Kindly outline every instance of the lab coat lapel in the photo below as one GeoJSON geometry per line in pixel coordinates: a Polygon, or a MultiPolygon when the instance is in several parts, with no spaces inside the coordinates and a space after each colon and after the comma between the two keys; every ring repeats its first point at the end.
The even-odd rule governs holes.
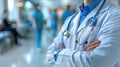
{"type": "Polygon", "coordinates": [[[74,35],[73,41],[75,45],[74,45],[72,46],[72,50],[73,48],[74,50],[76,45],[75,43],[76,38],[76,34],[78,27],[79,22],[79,18],[81,14],[81,12],[79,12],[73,20],[74,27],[73,32],[73,37],[74,35]]]}
{"type": "MultiPolygon", "coordinates": [[[[102,0],[98,6],[89,13],[82,23],[78,28],[77,33],[78,33],[84,28],[86,24],[89,19],[89,18],[93,17],[98,10],[101,6],[103,2],[103,0],[102,0]]],[[[109,7],[105,7],[109,5],[109,2],[112,2],[110,0],[106,0],[106,2],[102,9],[99,13],[106,11],[108,8],[109,7]]]]}
{"type": "MultiPolygon", "coordinates": [[[[101,1],[101,3],[92,11],[90,13],[85,19],[79,28],[78,27],[77,34],[77,38],[78,36],[77,40],[79,40],[81,44],[83,44],[87,42],[87,40],[89,37],[90,32],[92,32],[93,27],[89,26],[88,25],[86,29],[85,26],[86,28],[86,24],[90,18],[95,16],[96,12],[97,10],[98,12],[98,10],[101,6],[103,3],[103,1],[101,1]]],[[[98,13],[102,13],[101,12],[103,13],[109,8],[104,6],[106,5],[107,1],[106,2],[103,7],[101,11],[98,13]]],[[[108,6],[108,5],[107,4],[107,6],[108,6]]]]}
{"type": "Polygon", "coordinates": [[[79,18],[81,14],[81,13],[80,11],[76,17],[75,17],[73,21],[74,25],[74,34],[76,34],[78,27],[79,22],[79,18]]]}

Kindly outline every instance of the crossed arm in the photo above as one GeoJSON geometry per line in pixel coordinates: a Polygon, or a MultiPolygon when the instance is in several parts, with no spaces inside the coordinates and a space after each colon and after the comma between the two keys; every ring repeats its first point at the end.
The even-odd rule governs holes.
{"type": "MultiPolygon", "coordinates": [[[[120,35],[120,24],[105,24],[105,26],[102,30],[101,28],[101,33],[98,34],[100,35],[98,39],[100,40],[98,41],[96,41],[92,43],[91,44],[87,50],[88,51],[80,52],[82,51],[77,51],[65,48],[63,49],[62,50],[59,55],[58,57],[58,59],[60,55],[61,56],[64,58],[61,60],[65,60],[64,57],[67,58],[71,58],[71,56],[73,60],[71,61],[75,62],[76,67],[114,67],[114,66],[119,60],[120,53],[119,49],[120,47],[119,43],[120,39],[118,36],[120,35]]],[[[49,53],[51,51],[51,47],[53,51],[57,49],[54,48],[61,47],[61,46],[56,45],[57,43],[57,42],[53,44],[49,49],[50,51],[47,52],[49,53]]],[[[59,38],[56,40],[59,41],[61,40],[58,40],[59,38]]]]}

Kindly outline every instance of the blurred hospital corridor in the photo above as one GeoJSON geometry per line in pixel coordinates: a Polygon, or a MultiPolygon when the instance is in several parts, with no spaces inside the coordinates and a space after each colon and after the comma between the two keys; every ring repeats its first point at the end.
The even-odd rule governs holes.
{"type": "MultiPolygon", "coordinates": [[[[56,36],[60,34],[58,33],[61,31],[63,36],[66,31],[62,32],[61,30],[65,23],[66,19],[71,16],[78,12],[81,9],[80,6],[83,2],[83,0],[0,0],[0,67],[53,67],[54,65],[55,64],[50,64],[47,62],[46,57],[47,51],[49,51],[48,48],[54,41],[55,43],[55,37],[57,40],[56,36]]],[[[117,5],[120,5],[120,0],[112,0],[110,1],[117,5]]],[[[56,60],[56,56],[57,54],[53,54],[54,60],[56,60]]],[[[67,32],[68,34],[68,38],[69,36],[69,32],[67,32]]],[[[69,25],[68,23],[68,27],[69,29],[69,25]]],[[[62,49],[60,48],[62,51],[64,47],[62,49]]],[[[85,18],[84,15],[83,18],[85,18]]],[[[74,30],[73,27],[72,30],[74,30]]],[[[72,26],[71,24],[70,26],[72,26]]],[[[65,29],[67,30],[67,28],[65,29]]],[[[59,53],[59,49],[58,52],[59,53]]],[[[57,53],[57,51],[55,52],[57,53]]]]}
{"type": "Polygon", "coordinates": [[[47,47],[52,43],[51,39],[52,40],[50,37],[50,34],[48,34],[49,32],[48,33],[45,29],[43,33],[44,34],[42,38],[43,42],[42,43],[42,51],[41,53],[37,52],[36,47],[34,40],[34,36],[33,38],[32,34],[30,34],[31,36],[29,38],[25,39],[20,39],[20,44],[22,45],[18,46],[14,46],[14,45],[12,46],[1,55],[0,56],[0,67],[50,67],[52,66],[47,64],[45,58],[46,60],[46,53],[47,47]]]}

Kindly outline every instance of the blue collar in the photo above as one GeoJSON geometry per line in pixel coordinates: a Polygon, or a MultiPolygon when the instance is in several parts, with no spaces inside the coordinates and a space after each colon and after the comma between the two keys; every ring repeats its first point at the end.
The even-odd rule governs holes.
{"type": "Polygon", "coordinates": [[[102,1],[100,0],[94,0],[94,1],[90,3],[86,6],[84,7],[83,3],[80,7],[81,14],[80,19],[80,20],[79,23],[80,21],[79,25],[80,25],[89,13],[96,7],[97,7],[97,5],[102,1]]]}
{"type": "Polygon", "coordinates": [[[88,10],[86,11],[91,11],[102,1],[100,0],[94,0],[94,1],[90,3],[86,6],[84,7],[83,3],[80,7],[81,12],[88,10]]]}

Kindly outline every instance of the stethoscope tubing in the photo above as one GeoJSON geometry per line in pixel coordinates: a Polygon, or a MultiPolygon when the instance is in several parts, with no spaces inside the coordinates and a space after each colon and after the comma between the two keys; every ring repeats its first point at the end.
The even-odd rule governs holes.
{"type": "MultiPolygon", "coordinates": [[[[88,22],[92,19],[94,19],[94,22],[92,23],[87,24],[89,23],[87,23],[84,28],[83,27],[80,31],[84,32],[86,28],[90,25],[92,25],[92,28],[89,33],[87,39],[88,39],[91,31],[93,30],[97,23],[97,18],[96,18],[100,11],[104,5],[105,4],[106,0],[104,0],[101,6],[98,10],[95,15],[88,20],[88,22]]],[[[78,12],[74,14],[71,18],[68,24],[66,32],[67,30],[68,32],[70,28],[70,24],[71,24],[73,20],[79,12],[78,12]]],[[[77,38],[75,39],[80,39],[80,37],[81,37],[83,33],[82,32],[79,38],[77,38]]],[[[70,36],[73,36],[75,34],[71,35],[70,33],[70,36]]],[[[75,33],[78,34],[80,32],[75,33]]],[[[68,36],[67,40],[69,38],[68,36]]],[[[63,41],[63,38],[62,39],[63,41]]],[[[79,44],[80,44],[80,43],[79,42],[79,44]]]]}

